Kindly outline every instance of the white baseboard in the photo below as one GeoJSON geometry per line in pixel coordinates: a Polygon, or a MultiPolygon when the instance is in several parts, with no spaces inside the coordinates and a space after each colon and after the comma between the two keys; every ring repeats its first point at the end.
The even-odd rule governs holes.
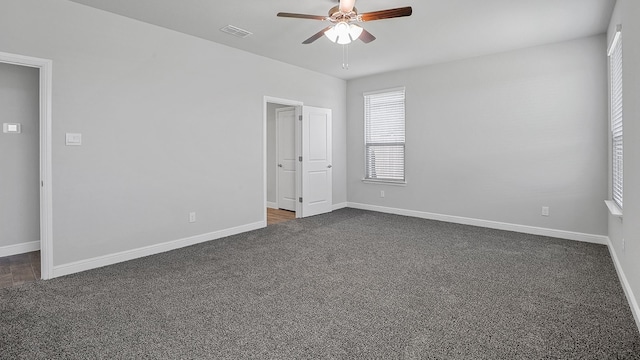
{"type": "Polygon", "coordinates": [[[614,263],[615,268],[624,291],[628,301],[635,320],[637,326],[640,332],[640,307],[628,281],[626,276],[620,263],[610,238],[607,238],[607,240],[609,251],[614,263]]]}
{"type": "Polygon", "coordinates": [[[0,257],[3,257],[26,253],[40,250],[40,241],[32,241],[34,242],[29,242],[11,245],[5,246],[0,246],[0,257]]]}
{"type": "Polygon", "coordinates": [[[279,208],[277,203],[273,202],[267,202],[266,204],[267,208],[276,209],[278,209],[279,208]]]}
{"type": "Polygon", "coordinates": [[[335,204],[332,205],[332,211],[333,211],[348,207],[348,204],[345,202],[341,203],[335,204]]]}
{"type": "Polygon", "coordinates": [[[63,276],[79,272],[97,268],[156,254],[173,250],[229,236],[262,228],[266,226],[266,221],[260,221],[258,222],[218,231],[194,236],[140,248],[102,256],[61,265],[54,266],[52,278],[63,276]]]}
{"type": "Polygon", "coordinates": [[[507,223],[455,216],[424,212],[419,211],[385,207],[373,205],[349,202],[348,206],[354,208],[407,216],[461,224],[522,233],[552,237],[604,245],[608,244],[608,237],[603,235],[596,235],[560,230],[507,223]]]}

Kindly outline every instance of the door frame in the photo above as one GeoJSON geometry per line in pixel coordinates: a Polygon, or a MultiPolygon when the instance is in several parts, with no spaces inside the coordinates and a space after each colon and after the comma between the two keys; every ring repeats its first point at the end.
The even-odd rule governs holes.
{"type": "MultiPolygon", "coordinates": [[[[267,168],[267,144],[268,140],[267,127],[267,117],[268,119],[267,107],[268,103],[276,104],[294,107],[296,108],[296,117],[300,114],[304,102],[268,96],[264,96],[263,99],[263,205],[263,218],[264,226],[267,225],[267,168]]],[[[301,177],[299,166],[299,162],[296,162],[296,195],[300,196],[300,184],[299,184],[301,177]]],[[[296,131],[295,135],[296,151],[296,157],[300,152],[300,143],[299,124],[296,120],[296,131]]],[[[296,202],[296,218],[302,217],[300,202],[296,202]]]]}
{"type": "MultiPolygon", "coordinates": [[[[297,108],[292,106],[287,106],[276,109],[276,135],[275,139],[276,147],[276,159],[279,160],[280,154],[280,146],[279,139],[280,141],[279,132],[279,125],[278,118],[277,114],[279,109],[293,109],[295,114],[294,113],[294,118],[297,114],[297,108]]],[[[276,199],[275,203],[279,205],[280,196],[279,192],[280,184],[280,171],[276,169],[276,199]]],[[[296,134],[294,129],[294,139],[294,143],[295,142],[296,134]]],[[[294,125],[295,130],[297,128],[295,122],[294,125]]],[[[294,152],[297,153],[297,149],[294,148],[294,152]]],[[[297,194],[297,190],[296,188],[296,196],[297,194]]],[[[296,176],[297,174],[297,169],[296,170],[296,176]]],[[[277,105],[282,105],[281,103],[277,105]]],[[[297,183],[297,178],[295,182],[297,183]]],[[[295,148],[295,143],[294,145],[295,148]]],[[[297,208],[296,211],[297,213],[297,208]]]]}
{"type": "Polygon", "coordinates": [[[52,216],[53,212],[52,189],[52,109],[52,60],[0,52],[0,62],[15,65],[39,69],[39,127],[40,137],[39,162],[41,186],[40,191],[40,237],[41,279],[45,280],[53,278],[53,231],[52,216]]]}

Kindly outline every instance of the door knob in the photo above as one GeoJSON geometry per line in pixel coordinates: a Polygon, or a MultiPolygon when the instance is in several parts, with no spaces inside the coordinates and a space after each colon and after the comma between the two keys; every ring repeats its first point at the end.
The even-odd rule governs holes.
{"type": "Polygon", "coordinates": [[[332,168],[332,165],[328,165],[327,168],[332,168]]]}
{"type": "Polygon", "coordinates": [[[282,168],[284,166],[282,164],[278,164],[278,167],[282,168]]]}

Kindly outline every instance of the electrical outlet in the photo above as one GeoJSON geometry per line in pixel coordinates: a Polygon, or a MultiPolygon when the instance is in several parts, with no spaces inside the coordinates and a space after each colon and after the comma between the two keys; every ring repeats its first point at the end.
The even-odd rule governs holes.
{"type": "Polygon", "coordinates": [[[383,198],[385,197],[385,192],[386,191],[382,190],[380,192],[380,197],[383,198]]]}
{"type": "Polygon", "coordinates": [[[192,223],[196,222],[196,213],[194,212],[190,212],[189,215],[189,222],[192,223]]]}
{"type": "Polygon", "coordinates": [[[544,206],[543,205],[541,215],[544,216],[549,216],[549,208],[550,207],[544,206]]]}

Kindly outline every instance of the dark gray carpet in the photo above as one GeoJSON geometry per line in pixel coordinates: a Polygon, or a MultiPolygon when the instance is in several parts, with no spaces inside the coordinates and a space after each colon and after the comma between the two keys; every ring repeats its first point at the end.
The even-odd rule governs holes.
{"type": "Polygon", "coordinates": [[[349,209],[285,223],[244,234],[57,279],[0,290],[0,356],[4,359],[129,359],[278,358],[497,359],[640,359],[640,337],[608,252],[604,246],[349,209]]]}

